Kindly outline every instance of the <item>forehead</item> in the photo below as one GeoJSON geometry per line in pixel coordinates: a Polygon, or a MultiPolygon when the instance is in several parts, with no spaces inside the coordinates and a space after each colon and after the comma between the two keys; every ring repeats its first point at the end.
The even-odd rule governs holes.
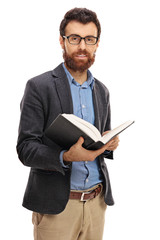
{"type": "Polygon", "coordinates": [[[97,38],[97,29],[96,25],[92,22],[86,23],[88,24],[83,24],[79,22],[75,21],[72,21],[68,23],[65,29],[65,35],[67,36],[72,34],[76,34],[82,36],[80,37],[84,37],[88,35],[96,36],[97,38]]]}

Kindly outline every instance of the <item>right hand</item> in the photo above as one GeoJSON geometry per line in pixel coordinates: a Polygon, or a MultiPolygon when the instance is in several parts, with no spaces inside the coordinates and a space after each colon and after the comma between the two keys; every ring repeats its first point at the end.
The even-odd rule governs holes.
{"type": "Polygon", "coordinates": [[[99,149],[97,150],[88,150],[84,148],[83,149],[82,143],[83,145],[84,141],[83,137],[80,137],[76,144],[73,145],[68,151],[64,152],[63,156],[63,160],[66,162],[71,162],[88,161],[94,161],[96,157],[100,155],[106,150],[107,150],[112,143],[112,140],[99,149]]]}

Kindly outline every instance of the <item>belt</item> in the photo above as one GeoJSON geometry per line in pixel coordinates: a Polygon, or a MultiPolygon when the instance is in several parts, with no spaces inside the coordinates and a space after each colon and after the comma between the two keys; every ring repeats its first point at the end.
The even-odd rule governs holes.
{"type": "Polygon", "coordinates": [[[101,191],[102,187],[100,184],[97,188],[89,192],[77,192],[71,191],[70,193],[70,197],[68,198],[73,199],[74,199],[82,201],[85,201],[90,200],[96,197],[101,191]]]}

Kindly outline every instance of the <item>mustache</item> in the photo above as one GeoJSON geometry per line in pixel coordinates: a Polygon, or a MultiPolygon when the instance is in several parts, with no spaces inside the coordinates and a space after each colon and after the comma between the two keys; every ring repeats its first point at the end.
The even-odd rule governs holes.
{"type": "Polygon", "coordinates": [[[90,56],[90,54],[85,50],[80,50],[78,51],[74,53],[73,52],[73,56],[79,55],[83,55],[90,56]]]}

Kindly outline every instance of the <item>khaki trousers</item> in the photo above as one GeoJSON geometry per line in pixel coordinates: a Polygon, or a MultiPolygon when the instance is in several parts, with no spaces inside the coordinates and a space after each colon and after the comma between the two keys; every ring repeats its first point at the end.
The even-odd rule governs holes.
{"type": "MultiPolygon", "coordinates": [[[[34,240],[102,240],[103,236],[103,232],[105,217],[105,211],[107,206],[104,201],[104,196],[102,192],[95,198],[82,203],[80,200],[74,200],[70,199],[64,211],[58,215],[42,214],[37,213],[33,211],[32,221],[34,225],[34,240]]],[[[92,188],[93,189],[96,187],[92,188]]]]}

